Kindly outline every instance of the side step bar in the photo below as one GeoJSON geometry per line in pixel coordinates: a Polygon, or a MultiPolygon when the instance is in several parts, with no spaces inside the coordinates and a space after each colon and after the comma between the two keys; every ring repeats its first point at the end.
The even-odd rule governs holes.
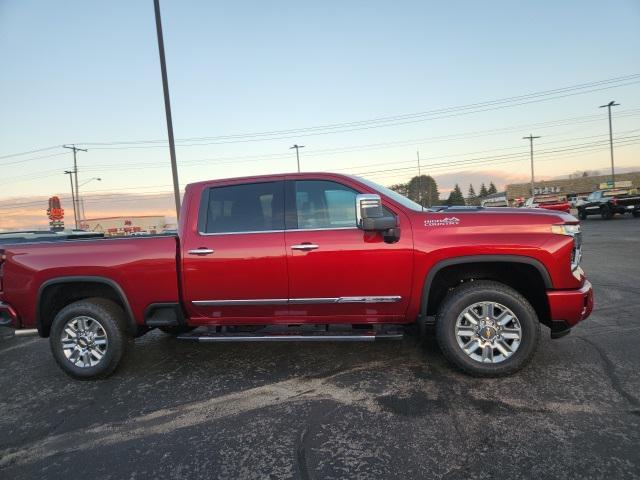
{"type": "Polygon", "coordinates": [[[378,339],[390,339],[399,340],[403,338],[403,332],[399,330],[380,332],[368,331],[360,333],[352,331],[346,332],[316,331],[306,332],[308,331],[258,332],[247,333],[225,332],[199,332],[195,331],[177,337],[178,339],[202,342],[306,342],[339,341],[353,342],[357,341],[372,342],[378,339]]]}

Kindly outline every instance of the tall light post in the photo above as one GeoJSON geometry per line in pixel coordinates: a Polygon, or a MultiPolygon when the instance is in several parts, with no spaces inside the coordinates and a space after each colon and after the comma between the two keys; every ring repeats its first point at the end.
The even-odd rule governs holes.
{"type": "Polygon", "coordinates": [[[612,101],[605,105],[602,105],[598,108],[607,108],[608,110],[609,129],[610,139],[610,144],[611,166],[611,176],[612,188],[615,188],[615,178],[614,161],[614,157],[612,137],[612,126],[611,107],[620,105],[619,103],[615,103],[615,101],[612,101]]]}
{"type": "Polygon", "coordinates": [[[302,145],[299,145],[295,144],[289,149],[296,149],[297,167],[298,174],[300,171],[299,150],[300,148],[304,148],[306,146],[302,145]]]}
{"type": "MultiPolygon", "coordinates": [[[[421,167],[419,149],[416,150],[417,157],[418,177],[418,181],[419,195],[418,195],[420,206],[421,206],[423,211],[424,211],[424,207],[422,193],[422,184],[421,167]]],[[[430,194],[429,196],[429,201],[430,199],[430,194]]]]}
{"type": "MultiPolygon", "coordinates": [[[[80,201],[82,216],[81,222],[87,221],[86,220],[84,198],[81,198],[80,201]]],[[[102,179],[98,177],[94,177],[86,181],[79,185],[82,186],[86,185],[89,183],[95,180],[96,181],[101,181],[102,179]]]]}
{"type": "Polygon", "coordinates": [[[177,219],[179,219],[180,209],[180,195],[178,175],[172,119],[170,101],[167,72],[163,36],[159,0],[154,0],[155,17],[156,25],[158,46],[161,70],[167,128],[173,181],[174,193],[177,219]]]}
{"type": "Polygon", "coordinates": [[[74,216],[74,218],[75,228],[78,229],[78,216],[76,211],[75,198],[74,188],[73,177],[74,171],[65,171],[64,173],[68,175],[69,175],[71,189],[72,201],[74,216]]]}
{"type": "Polygon", "coordinates": [[[535,192],[534,183],[534,172],[533,149],[533,140],[541,138],[540,136],[534,136],[530,134],[529,136],[525,137],[522,138],[524,139],[528,139],[530,142],[530,151],[531,173],[531,197],[533,198],[535,197],[534,190],[535,192]]]}

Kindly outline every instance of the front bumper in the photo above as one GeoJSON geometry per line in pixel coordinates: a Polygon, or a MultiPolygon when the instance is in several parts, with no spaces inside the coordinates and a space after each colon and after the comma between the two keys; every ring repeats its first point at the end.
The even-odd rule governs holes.
{"type": "Polygon", "coordinates": [[[550,312],[552,336],[556,338],[565,335],[574,326],[581,321],[586,319],[592,312],[594,304],[593,288],[590,282],[586,280],[581,289],[569,290],[548,291],[547,296],[550,312]]]}
{"type": "Polygon", "coordinates": [[[18,316],[16,310],[8,304],[0,301],[0,327],[18,328],[18,316]]]}

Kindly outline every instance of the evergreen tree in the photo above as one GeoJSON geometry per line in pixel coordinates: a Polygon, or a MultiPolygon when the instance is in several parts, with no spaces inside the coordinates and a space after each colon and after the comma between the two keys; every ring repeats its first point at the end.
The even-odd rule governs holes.
{"type": "Polygon", "coordinates": [[[489,195],[490,194],[494,194],[497,193],[497,189],[493,182],[490,182],[490,185],[487,191],[489,195]]]}
{"type": "Polygon", "coordinates": [[[465,206],[465,200],[458,184],[456,184],[454,188],[451,192],[447,201],[447,205],[452,206],[456,205],[461,206],[465,206]]]}
{"type": "Polygon", "coordinates": [[[469,187],[466,201],[467,205],[479,205],[478,199],[474,188],[472,184],[470,184],[469,187]]]}
{"type": "Polygon", "coordinates": [[[482,198],[487,196],[488,195],[488,191],[484,183],[484,181],[481,185],[479,193],[479,197],[482,198]]]}

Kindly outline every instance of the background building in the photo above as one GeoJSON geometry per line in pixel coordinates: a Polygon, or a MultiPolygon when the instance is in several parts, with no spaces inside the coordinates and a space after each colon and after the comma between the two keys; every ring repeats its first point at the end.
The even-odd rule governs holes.
{"type": "Polygon", "coordinates": [[[167,229],[175,228],[175,225],[168,225],[165,216],[157,215],[145,215],[143,216],[124,216],[87,219],[83,222],[82,227],[85,230],[104,233],[107,236],[123,236],[140,233],[145,233],[152,234],[161,233],[167,229]]]}
{"type": "Polygon", "coordinates": [[[496,193],[490,194],[482,198],[481,202],[481,206],[486,207],[505,207],[509,205],[506,192],[498,192],[496,193]]]}
{"type": "MultiPolygon", "coordinates": [[[[553,193],[565,196],[586,195],[595,190],[601,189],[601,184],[606,183],[611,179],[610,174],[605,175],[591,176],[566,179],[548,180],[535,182],[534,188],[537,194],[549,194],[553,193]]],[[[529,183],[511,184],[506,186],[506,190],[507,198],[510,204],[517,198],[530,198],[531,184],[529,183]]],[[[631,172],[629,173],[621,173],[615,175],[616,183],[621,182],[631,182],[632,188],[640,188],[640,172],[631,172]]]]}

